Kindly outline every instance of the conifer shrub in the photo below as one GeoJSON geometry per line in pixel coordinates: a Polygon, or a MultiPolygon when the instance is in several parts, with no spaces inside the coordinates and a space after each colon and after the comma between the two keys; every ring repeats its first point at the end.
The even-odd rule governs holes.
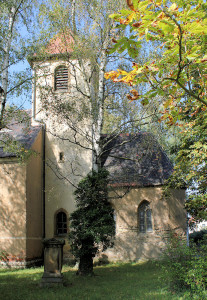
{"type": "Polygon", "coordinates": [[[79,262],[79,267],[78,274],[83,275],[93,275],[93,259],[98,252],[105,250],[113,245],[113,238],[115,233],[114,212],[108,200],[108,171],[101,167],[97,172],[93,171],[86,176],[79,184],[75,192],[75,196],[77,209],[71,214],[70,221],[70,230],[69,239],[72,253],[79,262]]]}

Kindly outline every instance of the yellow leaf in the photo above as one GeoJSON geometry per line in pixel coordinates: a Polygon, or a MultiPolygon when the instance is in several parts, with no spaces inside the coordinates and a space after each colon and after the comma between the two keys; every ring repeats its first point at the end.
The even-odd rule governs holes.
{"type": "Polygon", "coordinates": [[[128,72],[127,72],[123,70],[118,69],[117,72],[118,70],[119,74],[125,76],[123,75],[128,75],[128,72]]]}
{"type": "Polygon", "coordinates": [[[127,20],[129,23],[133,21],[133,20],[136,16],[136,14],[134,12],[128,16],[127,19],[127,20]]]}
{"type": "Polygon", "coordinates": [[[112,71],[105,73],[105,78],[108,79],[113,79],[119,76],[119,73],[116,71],[112,71]]]}
{"type": "Polygon", "coordinates": [[[177,7],[177,5],[178,4],[174,3],[170,6],[169,11],[175,11],[177,7]]]}

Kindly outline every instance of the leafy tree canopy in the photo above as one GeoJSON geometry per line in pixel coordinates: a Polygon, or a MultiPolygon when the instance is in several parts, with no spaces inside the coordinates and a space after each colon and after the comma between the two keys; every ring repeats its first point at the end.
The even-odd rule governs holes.
{"type": "Polygon", "coordinates": [[[206,218],[207,199],[206,195],[207,185],[206,175],[207,155],[207,142],[206,138],[207,122],[207,100],[206,96],[207,62],[206,48],[207,32],[206,3],[200,0],[192,1],[183,1],[147,0],[143,1],[127,0],[128,8],[110,16],[118,22],[117,26],[120,30],[128,28],[129,35],[117,40],[111,52],[117,51],[122,52],[126,51],[133,60],[132,69],[128,71],[120,69],[106,73],[105,77],[111,79],[115,82],[122,82],[134,86],[145,83],[147,88],[141,91],[133,88],[127,96],[130,102],[138,99],[144,105],[153,103],[152,99],[162,99],[160,122],[165,121],[169,126],[176,125],[181,135],[180,143],[173,149],[176,159],[175,171],[171,179],[170,186],[177,187],[183,186],[183,181],[191,190],[191,194],[186,204],[187,208],[197,220],[206,218]],[[146,43],[148,48],[153,47],[153,54],[146,58],[144,63],[136,62],[136,56],[141,47],[146,47],[146,43]]]}
{"type": "Polygon", "coordinates": [[[206,4],[201,1],[186,1],[180,0],[175,2],[171,1],[149,0],[144,1],[128,0],[129,10],[121,10],[120,13],[111,15],[114,19],[120,23],[120,28],[130,27],[131,37],[124,37],[117,41],[112,51],[118,50],[120,52],[127,50],[132,59],[137,57],[137,49],[141,47],[144,39],[149,43],[153,43],[156,56],[156,60],[152,58],[143,64],[133,63],[131,71],[120,70],[108,72],[105,78],[110,78],[115,81],[122,82],[132,85],[139,84],[144,82],[148,83],[149,89],[143,94],[138,93],[140,92],[133,89],[128,97],[131,101],[138,99],[142,99],[142,103],[145,104],[156,95],[166,96],[166,100],[164,104],[165,110],[165,118],[170,117],[167,111],[170,110],[174,121],[178,120],[180,109],[178,105],[187,94],[193,102],[198,101],[206,106],[207,105],[206,92],[207,69],[206,40],[207,29],[206,8],[206,4]]]}

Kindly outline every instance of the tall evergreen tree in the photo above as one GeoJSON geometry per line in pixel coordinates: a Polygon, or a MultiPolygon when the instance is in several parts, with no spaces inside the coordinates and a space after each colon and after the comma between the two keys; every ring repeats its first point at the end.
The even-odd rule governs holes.
{"type": "Polygon", "coordinates": [[[75,193],[77,209],[72,213],[70,219],[71,223],[70,227],[71,229],[69,237],[72,252],[76,258],[80,260],[78,274],[83,275],[93,275],[93,259],[98,252],[104,250],[113,244],[113,237],[115,233],[115,226],[113,210],[108,200],[108,191],[107,187],[108,181],[108,172],[102,168],[97,171],[93,171],[89,174],[79,183],[75,193]]]}

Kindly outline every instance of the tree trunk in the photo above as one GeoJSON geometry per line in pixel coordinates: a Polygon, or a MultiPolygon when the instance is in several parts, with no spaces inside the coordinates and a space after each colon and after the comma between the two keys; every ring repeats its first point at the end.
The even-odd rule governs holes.
{"type": "Polygon", "coordinates": [[[88,276],[92,276],[94,275],[93,270],[93,256],[91,252],[90,254],[86,254],[80,257],[79,269],[78,270],[77,275],[88,276]]]}
{"type": "Polygon", "coordinates": [[[76,13],[75,15],[76,0],[72,0],[72,30],[74,35],[76,35],[76,24],[75,17],[76,13]]]}
{"type": "Polygon", "coordinates": [[[16,10],[14,6],[12,6],[10,11],[9,18],[9,22],[8,35],[4,51],[4,56],[2,70],[3,70],[2,75],[2,87],[4,91],[3,96],[0,103],[0,130],[3,126],[2,121],[3,121],[3,117],[5,109],[6,101],[7,97],[8,81],[8,77],[9,59],[10,51],[13,34],[14,24],[16,16],[16,10]]]}
{"type": "Polygon", "coordinates": [[[95,101],[95,105],[93,105],[92,110],[93,117],[92,134],[92,144],[93,150],[92,165],[92,169],[96,171],[97,172],[99,167],[101,167],[101,157],[102,149],[100,141],[101,143],[101,137],[103,125],[104,109],[104,104],[105,98],[104,94],[105,80],[104,78],[105,70],[107,62],[107,54],[106,50],[107,50],[110,39],[109,40],[109,35],[107,35],[104,42],[103,43],[103,48],[101,52],[99,68],[99,72],[98,93],[97,98],[95,101]]]}

